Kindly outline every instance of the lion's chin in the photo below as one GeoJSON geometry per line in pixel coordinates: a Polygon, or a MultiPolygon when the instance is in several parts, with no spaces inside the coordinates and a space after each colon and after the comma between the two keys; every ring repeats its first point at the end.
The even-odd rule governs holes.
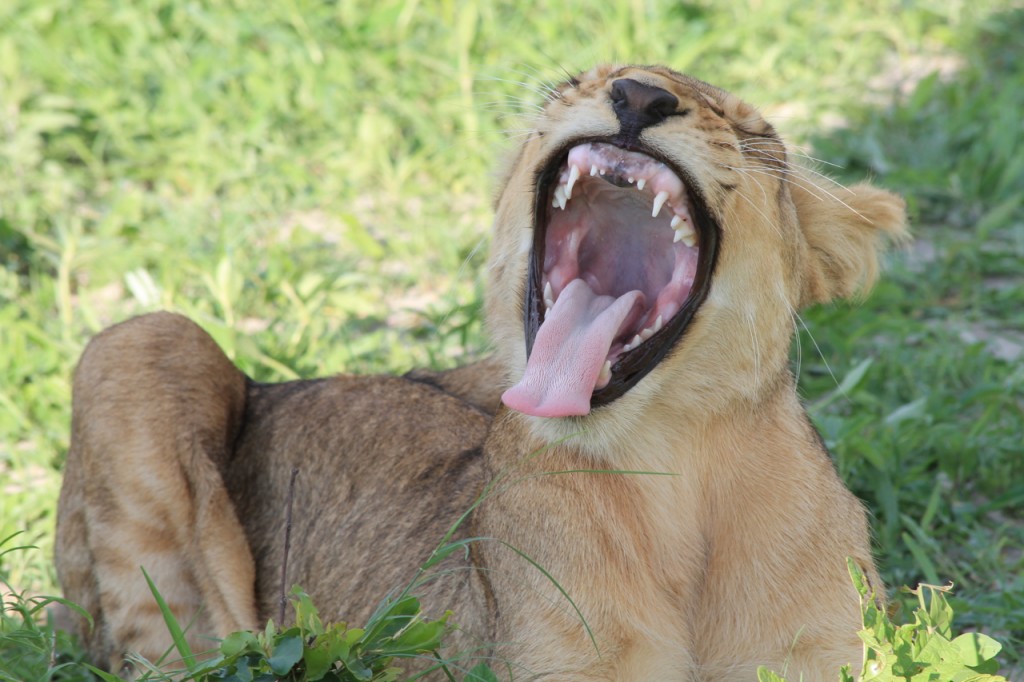
{"type": "Polygon", "coordinates": [[[579,416],[620,396],[652,369],[676,343],[706,292],[716,243],[715,230],[698,195],[683,178],[683,171],[642,151],[628,150],[605,141],[581,141],[556,157],[541,175],[527,301],[527,367],[520,381],[503,395],[504,404],[526,414],[543,417],[579,416]]]}

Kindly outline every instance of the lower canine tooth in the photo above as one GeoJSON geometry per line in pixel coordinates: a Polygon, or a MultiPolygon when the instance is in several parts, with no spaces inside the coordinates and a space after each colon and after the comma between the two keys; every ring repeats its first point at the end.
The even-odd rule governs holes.
{"type": "Polygon", "coordinates": [[[659,331],[662,328],[663,324],[663,318],[660,314],[656,320],[654,325],[653,328],[655,332],[659,331]]]}
{"type": "Polygon", "coordinates": [[[652,217],[656,217],[658,215],[669,196],[667,191],[660,191],[656,196],[653,202],[652,217]]]}
{"type": "Polygon", "coordinates": [[[554,193],[554,197],[555,201],[559,208],[564,209],[567,202],[564,185],[559,185],[556,189],[554,193]]]}
{"type": "Polygon", "coordinates": [[[653,328],[646,328],[640,332],[639,336],[645,341],[649,339],[650,337],[654,335],[655,331],[653,328]]]}
{"type": "Polygon", "coordinates": [[[693,228],[688,223],[684,223],[675,230],[673,241],[675,243],[682,241],[685,245],[691,248],[696,245],[697,238],[693,228]]]}
{"type": "Polygon", "coordinates": [[[637,335],[635,335],[630,345],[634,348],[638,347],[643,341],[644,341],[638,333],[637,335]]]}
{"type": "Polygon", "coordinates": [[[681,217],[678,215],[674,215],[671,221],[670,225],[674,230],[682,221],[681,217]]]}

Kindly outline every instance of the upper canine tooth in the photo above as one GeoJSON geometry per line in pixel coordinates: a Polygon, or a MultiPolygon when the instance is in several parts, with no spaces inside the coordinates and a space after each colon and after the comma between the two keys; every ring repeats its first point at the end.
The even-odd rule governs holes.
{"type": "Polygon", "coordinates": [[[611,361],[607,359],[602,368],[597,381],[598,384],[606,384],[610,381],[611,377],[611,361]]]}
{"type": "Polygon", "coordinates": [[[636,181],[637,189],[642,190],[644,189],[646,183],[646,179],[645,178],[641,178],[636,181]]]}
{"type": "Polygon", "coordinates": [[[657,217],[663,206],[668,199],[668,191],[661,191],[656,196],[653,203],[652,217],[657,217]]]}
{"type": "Polygon", "coordinates": [[[571,199],[572,190],[575,183],[580,178],[580,170],[576,165],[572,165],[570,169],[568,179],[566,185],[566,199],[571,199]]]}
{"type": "Polygon", "coordinates": [[[545,305],[547,309],[551,309],[554,305],[554,301],[552,288],[550,282],[546,282],[544,290],[543,295],[545,305]]]}
{"type": "Polygon", "coordinates": [[[598,173],[598,168],[596,164],[592,164],[590,171],[590,175],[595,177],[598,173]]]}

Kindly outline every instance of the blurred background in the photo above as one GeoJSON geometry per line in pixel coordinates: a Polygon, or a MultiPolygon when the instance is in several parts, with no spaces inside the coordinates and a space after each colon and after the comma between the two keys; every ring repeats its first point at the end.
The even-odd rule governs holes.
{"type": "Polygon", "coordinates": [[[1004,662],[1019,668],[1024,631],[1024,14],[1021,2],[989,0],[923,3],[895,0],[699,2],[571,2],[230,0],[4,0],[0,5],[0,539],[23,532],[0,548],[0,579],[31,594],[57,591],[51,563],[55,503],[70,429],[70,376],[83,346],[100,328],[143,312],[167,308],[187,314],[204,326],[247,373],[260,380],[452,365],[486,354],[480,306],[495,169],[522,136],[546,85],[602,61],[665,63],[756,103],[809,165],[845,183],[866,177],[907,197],[913,220],[915,243],[889,259],[883,280],[866,302],[819,307],[802,313],[792,355],[804,398],[845,480],[873,511],[878,561],[889,586],[953,582],[958,625],[1002,640],[1004,662]],[[39,550],[1,552],[15,544],[34,544],[39,550]]]}

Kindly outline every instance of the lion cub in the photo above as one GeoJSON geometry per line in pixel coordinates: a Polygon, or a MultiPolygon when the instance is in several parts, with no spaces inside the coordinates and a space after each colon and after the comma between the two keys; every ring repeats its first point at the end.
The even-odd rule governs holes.
{"type": "Polygon", "coordinates": [[[277,612],[291,471],[297,469],[287,583],[305,586],[325,617],[359,623],[390,589],[406,585],[452,523],[487,489],[487,496],[455,536],[476,539],[419,590],[430,612],[451,608],[459,625],[453,646],[489,660],[516,680],[753,680],[759,664],[805,680],[835,680],[841,665],[860,661],[858,598],[847,575],[846,556],[855,559],[878,588],[864,509],[843,485],[797,397],[788,357],[796,310],[870,287],[882,238],[904,236],[904,206],[898,197],[867,185],[827,187],[791,161],[784,144],[755,109],[726,92],[663,67],[600,66],[560,85],[505,172],[496,203],[486,311],[495,359],[448,373],[333,378],[265,386],[245,378],[196,324],[165,312],[136,318],[99,334],[85,352],[75,375],[72,438],[59,510],[57,568],[67,596],[94,615],[96,628],[82,632],[94,660],[120,671],[126,650],[157,658],[170,642],[138,566],[144,566],[181,622],[191,620],[196,647],[236,629],[258,627],[277,612]],[[569,595],[579,614],[551,580],[518,553],[545,569],[569,595]]]}

